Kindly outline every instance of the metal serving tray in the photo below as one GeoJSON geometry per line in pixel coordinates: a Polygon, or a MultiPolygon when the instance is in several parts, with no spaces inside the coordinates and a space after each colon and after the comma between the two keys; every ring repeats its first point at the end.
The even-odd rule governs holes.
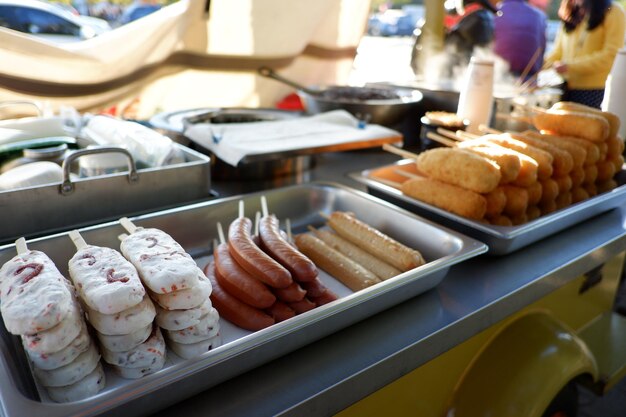
{"type": "Polygon", "coordinates": [[[410,170],[415,161],[410,158],[393,164],[349,174],[352,178],[366,185],[369,193],[418,214],[428,218],[440,224],[475,238],[487,244],[489,248],[489,254],[496,255],[504,255],[515,251],[592,217],[622,205],[626,202],[626,171],[622,170],[616,177],[618,187],[610,191],[585,200],[518,226],[497,226],[480,223],[457,215],[402,194],[400,190],[376,180],[378,178],[394,181],[402,181],[406,179],[394,171],[399,170],[410,170]]]}
{"type": "MultiPolygon", "coordinates": [[[[210,185],[210,157],[178,144],[174,144],[181,149],[185,162],[154,168],[137,169],[131,155],[125,152],[129,160],[130,171],[76,179],[71,178],[68,170],[64,183],[45,185],[0,192],[0,218],[2,222],[0,229],[0,243],[10,242],[21,236],[28,237],[46,235],[73,227],[78,227],[116,219],[125,215],[134,215],[172,207],[186,203],[196,202],[211,196],[210,185]]],[[[86,155],[94,151],[86,149],[69,155],[65,161],[68,166],[77,160],[77,155],[86,155]]],[[[118,152],[124,152],[122,148],[114,148],[118,152]]]]}
{"type": "MultiPolygon", "coordinates": [[[[78,402],[59,404],[47,402],[45,396],[40,397],[17,337],[7,333],[5,328],[0,326],[0,400],[4,417],[45,415],[49,417],[76,415],[87,416],[105,414],[146,415],[177,402],[312,342],[432,288],[440,283],[451,266],[487,251],[486,245],[456,232],[444,228],[367,194],[335,184],[314,183],[204,202],[132,218],[136,225],[159,228],[171,234],[194,258],[202,268],[208,261],[211,242],[217,237],[216,222],[227,225],[237,216],[239,200],[244,202],[246,215],[254,217],[254,213],[261,210],[260,196],[266,196],[270,210],[283,220],[290,218],[294,232],[306,231],[307,224],[324,228],[324,219],[320,213],[328,214],[335,210],[352,211],[361,219],[400,241],[421,251],[428,263],[364,290],[354,293],[323,272],[319,278],[341,297],[331,303],[254,333],[242,330],[220,318],[223,345],[194,359],[184,361],[169,351],[165,369],[138,380],[123,380],[107,370],[107,387],[99,395],[78,402]]],[[[75,250],[67,232],[28,241],[29,248],[45,251],[65,274],[68,262],[75,250]]],[[[118,235],[125,230],[115,221],[79,230],[89,244],[119,248],[118,235]]],[[[0,264],[15,256],[15,244],[0,246],[0,264]]]]}

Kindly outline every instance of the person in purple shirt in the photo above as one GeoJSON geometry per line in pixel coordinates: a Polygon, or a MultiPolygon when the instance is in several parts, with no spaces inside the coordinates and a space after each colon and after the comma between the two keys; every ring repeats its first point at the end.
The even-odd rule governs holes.
{"type": "Polygon", "coordinates": [[[541,69],[543,62],[543,57],[546,46],[546,15],[539,9],[529,4],[524,0],[502,0],[498,6],[499,12],[495,19],[495,29],[494,52],[509,63],[511,73],[520,76],[524,71],[529,63],[534,59],[534,63],[525,77],[531,77],[541,69]]]}

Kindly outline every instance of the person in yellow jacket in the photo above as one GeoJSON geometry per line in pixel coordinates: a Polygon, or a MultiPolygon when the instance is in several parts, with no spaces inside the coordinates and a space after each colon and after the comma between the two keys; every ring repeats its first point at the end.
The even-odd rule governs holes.
{"type": "Polygon", "coordinates": [[[553,50],[545,59],[544,69],[552,67],[564,78],[566,85],[562,99],[600,108],[604,95],[605,84],[612,67],[617,52],[624,46],[626,19],[624,11],[620,5],[610,0],[562,0],[558,12],[562,24],[556,38],[553,50]]]}

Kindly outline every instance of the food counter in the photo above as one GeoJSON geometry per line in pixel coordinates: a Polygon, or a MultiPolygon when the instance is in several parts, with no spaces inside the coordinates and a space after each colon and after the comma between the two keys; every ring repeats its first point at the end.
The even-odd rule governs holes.
{"type": "MultiPolygon", "coordinates": [[[[168,403],[168,398],[154,399],[140,405],[147,414],[159,409],[158,416],[195,415],[211,416],[278,415],[311,416],[330,415],[341,411],[486,329],[615,257],[626,250],[626,208],[620,208],[602,214],[514,253],[504,256],[482,255],[452,267],[448,275],[436,288],[248,372],[174,405],[168,403]]],[[[358,189],[365,188],[350,178],[349,173],[394,162],[398,157],[379,151],[370,150],[319,155],[314,169],[295,176],[269,181],[240,182],[214,181],[212,187],[221,197],[311,181],[333,181],[358,189]]],[[[180,392],[196,393],[197,389],[181,380],[174,388],[180,392]]]]}

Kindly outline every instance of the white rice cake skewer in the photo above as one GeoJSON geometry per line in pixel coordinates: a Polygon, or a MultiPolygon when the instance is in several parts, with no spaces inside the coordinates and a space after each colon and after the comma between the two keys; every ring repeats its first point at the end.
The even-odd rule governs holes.
{"type": "Polygon", "coordinates": [[[165,356],[166,348],[163,336],[159,337],[158,332],[160,333],[158,326],[153,325],[150,336],[147,340],[134,348],[127,351],[115,352],[102,348],[102,354],[103,358],[107,363],[121,367],[128,368],[147,368],[161,361],[160,357],[165,356]]]}
{"type": "Polygon", "coordinates": [[[121,252],[136,268],[145,286],[155,293],[164,294],[195,287],[198,283],[197,265],[191,256],[168,234],[158,229],[151,228],[149,229],[137,229],[124,239],[121,243],[121,252]]]}
{"type": "Polygon", "coordinates": [[[104,314],[115,314],[134,306],[141,302],[145,295],[145,289],[134,266],[117,251],[111,248],[87,245],[79,233],[74,230],[69,235],[78,250],[68,263],[70,276],[83,302],[92,309],[104,314]]]}
{"type": "Polygon", "coordinates": [[[209,313],[212,308],[212,304],[210,298],[207,298],[203,304],[196,308],[177,310],[171,310],[163,309],[158,303],[154,304],[157,312],[155,321],[162,329],[171,330],[182,330],[186,328],[197,324],[203,316],[209,313]]]}
{"type": "Polygon", "coordinates": [[[44,387],[58,387],[70,385],[79,381],[89,374],[95,369],[99,362],[100,358],[96,345],[92,342],[86,351],[79,355],[75,360],[64,366],[51,370],[44,370],[34,367],[33,370],[36,377],[44,387]]]}
{"type": "Polygon", "coordinates": [[[0,270],[0,309],[7,330],[13,334],[34,334],[51,328],[59,324],[71,310],[72,295],[68,287],[69,282],[62,275],[49,257],[42,252],[28,250],[25,245],[25,241],[21,238],[19,246],[20,253],[2,266],[0,270]]]}
{"type": "Polygon", "coordinates": [[[60,403],[77,401],[88,398],[95,395],[104,389],[106,381],[104,371],[101,363],[99,363],[94,370],[82,379],[70,385],[58,387],[47,387],[47,391],[51,399],[56,402],[60,403]]]}
{"type": "Polygon", "coordinates": [[[148,366],[135,368],[112,365],[111,366],[115,373],[126,379],[137,379],[158,371],[163,368],[166,360],[166,351],[165,342],[158,326],[154,326],[154,331],[150,338],[144,343],[148,343],[161,354],[153,356],[154,361],[149,364],[148,366]]]}
{"type": "Polygon", "coordinates": [[[71,362],[89,347],[91,340],[86,324],[82,321],[79,334],[71,341],[69,345],[56,352],[48,353],[40,353],[30,350],[26,341],[23,339],[23,346],[34,366],[40,369],[47,370],[55,369],[68,364],[71,362]]]}
{"type": "Polygon", "coordinates": [[[182,344],[168,340],[168,346],[175,354],[184,359],[190,359],[201,355],[202,354],[218,347],[222,344],[222,339],[219,333],[213,337],[196,343],[188,344],[182,344]]]}
{"type": "Polygon", "coordinates": [[[153,300],[166,310],[184,310],[198,307],[205,303],[212,291],[212,287],[210,281],[199,268],[196,267],[196,271],[198,275],[198,284],[194,287],[165,294],[149,293],[153,300]]]}
{"type": "Polygon", "coordinates": [[[79,334],[84,324],[84,319],[82,310],[76,300],[74,300],[70,311],[64,319],[57,325],[52,328],[30,335],[22,335],[22,343],[28,351],[43,354],[48,354],[60,351],[69,345],[79,334]]]}
{"type": "Polygon", "coordinates": [[[151,323],[144,327],[128,334],[116,335],[106,335],[99,332],[96,332],[97,337],[103,349],[107,349],[114,352],[130,350],[145,342],[151,334],[152,328],[152,323],[151,323]]]}
{"type": "Polygon", "coordinates": [[[128,309],[118,313],[109,315],[100,313],[85,306],[89,321],[97,331],[106,335],[125,335],[144,328],[154,320],[156,313],[154,306],[147,294],[140,303],[128,309]]]}
{"type": "Polygon", "coordinates": [[[212,308],[210,312],[200,319],[199,323],[184,329],[176,331],[166,330],[165,333],[168,339],[177,343],[186,344],[196,343],[213,337],[219,333],[219,315],[216,309],[212,308]]]}

